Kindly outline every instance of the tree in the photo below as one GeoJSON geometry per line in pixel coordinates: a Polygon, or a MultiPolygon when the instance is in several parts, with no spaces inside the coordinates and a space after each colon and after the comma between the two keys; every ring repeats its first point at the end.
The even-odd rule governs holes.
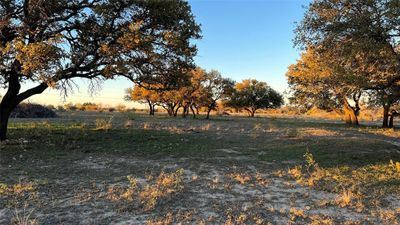
{"type": "Polygon", "coordinates": [[[322,54],[310,47],[303,53],[297,63],[289,66],[287,74],[286,74],[291,92],[290,102],[298,106],[303,106],[307,109],[314,107],[326,110],[333,110],[342,114],[347,124],[359,125],[357,116],[360,110],[359,103],[362,92],[359,87],[355,86],[353,80],[347,80],[352,76],[336,66],[327,56],[322,54]]]}
{"type": "Polygon", "coordinates": [[[137,85],[132,89],[128,89],[125,99],[130,100],[136,101],[149,104],[151,114],[154,114],[154,107],[158,105],[164,108],[170,116],[177,116],[178,110],[183,107],[183,116],[186,117],[190,108],[194,112],[193,108],[199,101],[199,92],[202,83],[206,77],[205,74],[206,74],[204,70],[200,68],[196,68],[189,71],[186,75],[188,82],[186,82],[182,85],[178,87],[172,89],[159,85],[142,84],[141,86],[137,85]]]}
{"type": "Polygon", "coordinates": [[[178,90],[179,94],[177,95],[181,97],[180,105],[183,109],[182,114],[183,117],[185,117],[189,114],[189,110],[191,110],[193,114],[193,117],[196,117],[196,113],[194,109],[201,105],[202,93],[202,84],[206,81],[207,77],[207,72],[199,67],[198,67],[193,70],[191,70],[188,74],[189,80],[190,80],[188,84],[182,87],[178,90]]]}
{"type": "Polygon", "coordinates": [[[383,108],[383,123],[382,127],[385,128],[393,128],[394,126],[393,122],[395,116],[396,117],[400,115],[394,107],[397,106],[400,102],[400,86],[398,85],[392,85],[392,87],[387,88],[380,90],[375,90],[369,91],[369,97],[370,95],[369,103],[370,105],[377,106],[382,106],[383,108]]]}
{"type": "Polygon", "coordinates": [[[218,105],[218,101],[222,100],[223,101],[227,101],[233,92],[235,83],[233,80],[227,78],[223,78],[221,74],[215,70],[206,73],[206,78],[203,82],[199,91],[200,93],[200,105],[207,108],[207,114],[206,119],[209,119],[211,111],[217,109],[218,105]]]}
{"type": "Polygon", "coordinates": [[[234,83],[231,79],[222,78],[221,74],[217,71],[206,72],[204,69],[198,67],[187,73],[188,81],[185,85],[175,89],[166,89],[159,85],[154,85],[142,84],[143,86],[136,85],[133,89],[128,89],[125,99],[149,104],[150,114],[154,114],[154,107],[158,105],[164,108],[170,116],[177,116],[178,110],[182,107],[182,116],[186,117],[191,109],[194,118],[195,118],[199,107],[208,107],[207,120],[211,111],[217,108],[217,101],[227,99],[233,91],[234,87],[234,83]]]}
{"type": "MultiPolygon", "coordinates": [[[[333,63],[339,66],[342,70],[347,71],[346,80],[359,89],[364,91],[369,90],[374,90],[374,93],[383,93],[378,90],[393,90],[393,86],[397,86],[400,79],[400,58],[399,54],[400,20],[400,2],[397,0],[314,0],[309,6],[304,18],[297,28],[296,33],[295,44],[303,48],[312,47],[318,49],[319,53],[329,55],[332,60],[328,63],[333,63]]],[[[390,111],[390,102],[383,103],[384,112],[390,111]]],[[[386,127],[389,113],[384,113],[383,126],[386,127]]]]}
{"type": "Polygon", "coordinates": [[[177,113],[180,107],[181,98],[179,90],[169,90],[162,87],[158,85],[157,86],[153,85],[143,84],[145,86],[136,85],[132,88],[127,89],[126,92],[125,100],[148,104],[149,108],[149,115],[155,115],[155,106],[160,106],[166,110],[169,116],[177,116],[177,113]]]}
{"type": "MultiPolygon", "coordinates": [[[[154,89],[146,88],[142,86],[137,85],[133,87],[135,88],[127,88],[126,93],[125,100],[130,101],[136,101],[142,103],[148,104],[149,108],[149,115],[155,115],[155,108],[158,103],[159,98],[159,94],[156,89],[154,89]]],[[[150,85],[144,85],[148,87],[150,85]]]]}
{"type": "Polygon", "coordinates": [[[199,38],[200,29],[195,21],[188,3],[182,0],[165,1],[109,0],[7,0],[1,2],[0,9],[0,81],[7,90],[0,104],[0,140],[6,140],[7,125],[10,113],[20,102],[49,88],[58,88],[65,91],[71,86],[71,78],[85,78],[96,81],[112,78],[118,75],[123,76],[137,83],[161,83],[165,86],[175,86],[182,80],[183,76],[192,65],[192,60],[197,48],[189,42],[192,38],[199,38]],[[32,88],[20,93],[22,84],[28,81],[37,85],[32,88]]]}
{"type": "Polygon", "coordinates": [[[228,106],[236,108],[242,108],[248,112],[251,117],[253,117],[258,109],[262,109],[279,108],[283,103],[283,99],[282,95],[277,92],[267,85],[267,83],[258,81],[253,79],[248,79],[241,82],[242,83],[237,83],[228,103],[227,102],[228,106]]]}

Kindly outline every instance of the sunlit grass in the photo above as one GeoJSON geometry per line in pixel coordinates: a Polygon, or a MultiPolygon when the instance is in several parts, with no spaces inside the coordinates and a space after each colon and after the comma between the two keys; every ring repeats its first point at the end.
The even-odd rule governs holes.
{"type": "Polygon", "coordinates": [[[141,208],[145,211],[151,211],[162,201],[175,194],[179,193],[184,188],[183,175],[183,170],[181,169],[174,172],[169,173],[161,172],[157,177],[149,176],[144,183],[139,183],[135,177],[131,176],[126,176],[129,183],[126,188],[119,186],[121,185],[112,186],[107,190],[106,198],[112,201],[117,202],[121,202],[125,204],[120,207],[124,209],[135,208],[141,208]]]}
{"type": "Polygon", "coordinates": [[[400,163],[391,161],[387,163],[376,164],[358,167],[342,166],[324,168],[319,166],[311,153],[307,152],[304,156],[305,160],[304,164],[293,167],[288,170],[288,175],[297,181],[297,183],[315,189],[333,192],[338,194],[336,199],[332,199],[331,203],[336,204],[341,207],[350,207],[359,212],[363,211],[366,205],[374,205],[378,207],[382,207],[382,202],[378,199],[389,194],[400,195],[400,163]]]}
{"type": "Polygon", "coordinates": [[[358,213],[384,224],[395,224],[398,213],[390,201],[398,198],[400,191],[400,158],[395,145],[391,144],[391,131],[387,134],[375,128],[350,128],[340,124],[284,118],[258,118],[251,120],[244,118],[216,118],[212,120],[171,118],[162,116],[150,117],[143,115],[128,116],[120,113],[103,115],[98,113],[90,113],[45,120],[12,120],[10,127],[10,140],[0,145],[1,172],[0,201],[24,219],[33,211],[29,217],[40,224],[45,217],[40,216],[44,209],[51,213],[55,211],[42,204],[54,204],[57,210],[61,210],[61,204],[77,207],[99,207],[123,215],[151,215],[142,219],[149,224],[172,224],[184,221],[195,221],[199,224],[268,224],[268,218],[281,217],[294,224],[358,224],[334,216],[313,211],[321,208],[326,210],[358,213]],[[204,217],[196,201],[185,202],[185,198],[200,192],[220,203],[206,202],[206,206],[214,204],[219,207],[208,213],[216,213],[217,217],[204,217]],[[96,120],[102,119],[107,122],[113,116],[112,125],[107,132],[96,130],[96,120]],[[320,199],[312,199],[314,190],[329,195],[320,199]],[[271,199],[264,199],[267,189],[279,194],[271,199]],[[285,190],[293,190],[294,196],[278,195],[285,190]],[[178,168],[191,169],[186,178],[178,168]],[[175,209],[183,202],[188,205],[180,211],[175,209]],[[13,199],[19,195],[23,196],[17,205],[13,199]],[[308,201],[308,205],[297,205],[299,200],[308,201]],[[245,203],[249,197],[251,204],[245,203]]]}

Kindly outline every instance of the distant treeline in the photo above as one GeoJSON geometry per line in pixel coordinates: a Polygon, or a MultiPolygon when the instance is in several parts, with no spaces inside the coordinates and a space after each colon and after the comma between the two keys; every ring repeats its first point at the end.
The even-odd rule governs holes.
{"type": "MultiPolygon", "coordinates": [[[[133,108],[129,108],[125,105],[123,104],[119,104],[116,106],[109,106],[90,102],[86,102],[84,103],[75,103],[77,104],[71,103],[67,103],[63,105],[59,105],[56,109],[60,111],[95,111],[102,112],[106,111],[111,112],[118,111],[116,112],[136,111],[137,109],[133,108]]],[[[53,106],[49,106],[53,108],[55,107],[53,106]]]]}

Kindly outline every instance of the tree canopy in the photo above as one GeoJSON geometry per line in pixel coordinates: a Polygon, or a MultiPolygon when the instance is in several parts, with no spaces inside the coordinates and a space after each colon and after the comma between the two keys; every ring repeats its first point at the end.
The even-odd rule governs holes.
{"type": "Polygon", "coordinates": [[[5,140],[8,119],[10,112],[22,101],[33,95],[42,93],[48,87],[59,88],[65,91],[73,85],[71,78],[84,78],[99,81],[117,76],[123,76],[137,83],[145,83],[149,84],[160,83],[164,86],[173,87],[186,80],[185,74],[193,67],[193,57],[196,53],[196,47],[190,43],[191,39],[200,37],[200,27],[195,21],[188,3],[182,0],[167,1],[113,0],[7,0],[1,2],[0,9],[0,82],[7,91],[0,104],[0,139],[5,140]],[[37,85],[32,88],[20,93],[21,86],[25,81],[29,81],[37,85]]]}
{"type": "Polygon", "coordinates": [[[233,92],[235,83],[234,81],[228,78],[223,78],[221,74],[217,70],[212,70],[206,74],[206,79],[203,81],[202,88],[200,91],[201,100],[200,101],[200,105],[207,108],[207,118],[209,118],[211,110],[216,110],[218,107],[218,101],[223,101],[221,102],[228,101],[233,92]]]}
{"type": "Polygon", "coordinates": [[[351,75],[345,73],[336,66],[329,58],[312,48],[308,48],[301,56],[297,63],[289,66],[287,74],[286,74],[291,92],[290,102],[298,106],[301,106],[307,110],[313,107],[330,111],[334,110],[334,111],[343,113],[345,121],[349,124],[357,125],[358,123],[357,115],[360,109],[359,104],[360,98],[362,93],[359,87],[350,79],[351,75]]]}
{"type": "MultiPolygon", "coordinates": [[[[311,48],[319,52],[318,54],[329,60],[325,61],[334,69],[336,86],[340,86],[359,91],[379,94],[391,92],[391,98],[399,98],[396,93],[389,91],[395,89],[399,85],[400,77],[400,58],[399,54],[400,20],[400,3],[396,0],[314,0],[309,6],[307,12],[296,30],[295,44],[302,49],[306,50],[311,48]]],[[[380,98],[386,112],[388,112],[390,105],[384,98],[380,98]]],[[[384,119],[384,126],[387,126],[387,119],[384,119]]],[[[385,118],[388,116],[385,112],[385,118]]]]}
{"type": "Polygon", "coordinates": [[[224,100],[228,99],[233,90],[235,82],[227,78],[223,78],[219,72],[215,70],[208,72],[198,67],[188,72],[189,83],[178,88],[174,89],[166,89],[162,87],[145,85],[144,86],[136,85],[132,88],[127,89],[126,99],[148,104],[150,110],[150,114],[154,115],[154,106],[160,106],[166,110],[170,116],[177,116],[178,110],[182,108],[182,114],[185,118],[191,109],[194,118],[198,112],[199,108],[203,107],[207,107],[207,119],[208,119],[211,111],[217,109],[217,102],[220,100],[224,100]]]}
{"type": "Polygon", "coordinates": [[[252,118],[258,109],[262,109],[279,108],[283,103],[283,98],[281,94],[280,94],[269,86],[265,82],[261,82],[253,79],[248,79],[236,84],[235,89],[232,94],[232,95],[227,103],[228,106],[235,108],[241,108],[247,111],[252,118]]]}

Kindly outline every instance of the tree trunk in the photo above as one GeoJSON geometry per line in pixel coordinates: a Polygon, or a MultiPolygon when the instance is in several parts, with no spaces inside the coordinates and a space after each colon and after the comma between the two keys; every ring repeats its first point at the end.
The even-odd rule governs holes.
{"type": "Polygon", "coordinates": [[[208,108],[207,113],[206,119],[209,119],[210,118],[210,114],[212,110],[211,108],[208,108]]]}
{"type": "Polygon", "coordinates": [[[390,115],[389,120],[389,128],[394,128],[394,115],[390,115]]]}
{"type": "Polygon", "coordinates": [[[0,141],[3,141],[7,139],[7,131],[9,118],[11,114],[12,109],[6,109],[3,105],[1,106],[0,107],[0,141]]]}
{"type": "Polygon", "coordinates": [[[168,107],[167,109],[168,115],[172,117],[173,115],[174,117],[174,113],[172,109],[170,108],[172,107],[168,107]]]}
{"type": "Polygon", "coordinates": [[[41,83],[35,87],[29,89],[19,94],[21,87],[20,81],[19,79],[22,75],[17,72],[21,70],[21,64],[17,61],[15,61],[12,70],[8,73],[9,77],[8,82],[8,88],[6,93],[2,99],[0,106],[0,141],[3,141],[7,139],[7,131],[9,118],[11,114],[12,110],[14,110],[21,102],[30,97],[37,94],[41,93],[48,88],[47,83],[41,83]]]}
{"type": "Polygon", "coordinates": [[[249,117],[254,117],[255,115],[256,110],[252,108],[251,109],[247,108],[243,108],[248,112],[249,117]]]}
{"type": "Polygon", "coordinates": [[[22,93],[18,94],[20,86],[18,84],[16,93],[15,90],[10,90],[10,86],[6,94],[3,98],[1,103],[0,104],[0,141],[3,141],[7,139],[7,133],[9,117],[10,117],[12,111],[24,100],[36,94],[39,94],[43,92],[48,87],[47,84],[41,84],[37,86],[26,91],[22,93]]]}
{"type": "Polygon", "coordinates": [[[192,110],[193,118],[196,118],[196,113],[193,106],[190,106],[191,112],[192,110]]]}
{"type": "Polygon", "coordinates": [[[251,117],[255,117],[255,112],[257,111],[253,110],[251,112],[251,117]]]}
{"type": "Polygon", "coordinates": [[[154,115],[153,112],[153,106],[149,100],[147,100],[149,107],[149,115],[154,115]]]}
{"type": "Polygon", "coordinates": [[[173,113],[173,116],[176,117],[177,117],[179,109],[180,109],[180,106],[178,106],[173,113]]]}
{"type": "Polygon", "coordinates": [[[390,114],[389,121],[389,128],[394,128],[394,118],[400,115],[396,110],[392,110],[390,114]]]}
{"type": "Polygon", "coordinates": [[[357,111],[352,107],[350,105],[347,100],[348,99],[344,99],[344,104],[343,108],[344,112],[344,119],[346,123],[346,124],[358,126],[359,124],[357,116],[357,111]]]}
{"type": "Polygon", "coordinates": [[[383,109],[383,122],[382,127],[384,128],[388,128],[389,126],[389,116],[390,104],[384,104],[383,109]]]}
{"type": "Polygon", "coordinates": [[[189,106],[185,105],[183,107],[182,117],[185,118],[186,118],[188,109],[188,107],[189,106]]]}
{"type": "Polygon", "coordinates": [[[155,105],[152,104],[151,107],[150,115],[153,116],[155,115],[155,105]]]}

